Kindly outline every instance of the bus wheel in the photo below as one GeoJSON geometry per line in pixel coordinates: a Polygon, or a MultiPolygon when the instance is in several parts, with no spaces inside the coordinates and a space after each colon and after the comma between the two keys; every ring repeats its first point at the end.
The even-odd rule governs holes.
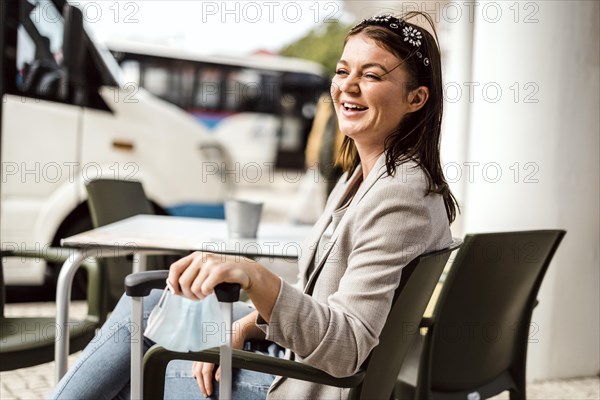
{"type": "MultiPolygon", "coordinates": [[[[47,262],[43,286],[21,286],[11,285],[5,287],[6,303],[29,302],[55,301],[58,276],[62,263],[57,263],[47,262]]],[[[60,239],[74,235],[92,228],[91,220],[86,203],[81,203],[63,222],[59,228],[51,244],[52,247],[60,247],[60,239]]],[[[87,286],[87,272],[83,269],[79,269],[75,276],[72,287],[72,299],[81,300],[86,298],[87,286]]]]}
{"type": "MultiPolygon", "coordinates": [[[[86,202],[79,205],[63,222],[57,231],[52,243],[52,247],[60,247],[60,240],[88,230],[92,229],[92,222],[88,207],[86,202]]],[[[84,268],[80,268],[75,275],[72,287],[72,300],[81,300],[86,298],[87,288],[87,273],[84,268]]],[[[45,287],[51,288],[55,298],[59,272],[62,266],[62,263],[48,263],[46,268],[45,287]]]]}

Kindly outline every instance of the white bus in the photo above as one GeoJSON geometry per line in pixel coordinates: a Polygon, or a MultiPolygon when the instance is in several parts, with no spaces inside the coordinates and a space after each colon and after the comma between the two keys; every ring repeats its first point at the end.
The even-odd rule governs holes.
{"type": "Polygon", "coordinates": [[[304,152],[308,134],[311,128],[316,103],[323,92],[329,90],[330,81],[321,65],[312,61],[266,54],[258,54],[246,56],[209,56],[182,50],[171,46],[111,40],[105,43],[122,67],[129,84],[142,86],[157,96],[172,103],[189,112],[221,142],[235,161],[242,163],[255,162],[259,164],[271,163],[280,168],[304,168],[304,152]]]}
{"type": "MultiPolygon", "coordinates": [[[[169,214],[222,217],[222,202],[232,192],[224,173],[229,157],[221,144],[188,114],[177,107],[123,80],[122,72],[109,51],[98,46],[85,32],[81,13],[77,8],[66,5],[64,0],[6,0],[1,2],[1,99],[1,176],[0,233],[2,249],[43,249],[49,246],[58,246],[61,239],[91,227],[84,184],[99,177],[140,180],[156,208],[169,214]]],[[[13,264],[3,263],[6,285],[39,285],[52,283],[58,272],[39,260],[15,260],[13,264]]]]}

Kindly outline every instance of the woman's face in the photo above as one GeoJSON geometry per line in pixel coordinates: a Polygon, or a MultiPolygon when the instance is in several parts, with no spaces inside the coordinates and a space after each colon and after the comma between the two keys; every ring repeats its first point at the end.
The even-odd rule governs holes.
{"type": "Polygon", "coordinates": [[[363,33],[359,33],[349,38],[336,68],[336,74],[333,78],[331,92],[341,132],[353,139],[358,146],[366,146],[371,149],[383,151],[384,141],[399,126],[400,122],[409,109],[405,90],[408,75],[401,64],[402,60],[383,48],[363,33]]]}

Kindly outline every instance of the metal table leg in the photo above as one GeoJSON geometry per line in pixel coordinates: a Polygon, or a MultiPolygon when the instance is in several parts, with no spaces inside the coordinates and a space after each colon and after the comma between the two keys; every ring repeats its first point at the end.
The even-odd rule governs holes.
{"type": "Polygon", "coordinates": [[[56,371],[55,376],[57,384],[67,371],[67,365],[69,349],[69,342],[68,309],[71,296],[71,292],[73,279],[78,268],[86,257],[86,252],[83,250],[75,250],[64,263],[61,269],[58,277],[56,299],[57,314],[56,318],[57,328],[55,351],[56,371]]]}

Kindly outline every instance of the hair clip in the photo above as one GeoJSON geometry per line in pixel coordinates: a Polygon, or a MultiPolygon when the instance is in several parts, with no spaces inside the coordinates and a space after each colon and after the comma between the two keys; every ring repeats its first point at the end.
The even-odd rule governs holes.
{"type": "MultiPolygon", "coordinates": [[[[404,38],[404,42],[406,42],[419,50],[422,44],[423,36],[422,32],[413,26],[409,25],[403,20],[393,16],[390,14],[384,14],[371,17],[372,18],[365,19],[355,26],[353,29],[362,25],[375,25],[384,27],[404,38]]],[[[423,54],[418,50],[416,54],[419,59],[422,59],[423,65],[429,66],[430,62],[427,57],[423,58],[423,54]]]]}
{"type": "Polygon", "coordinates": [[[422,46],[421,45],[422,34],[420,31],[416,29],[411,26],[405,26],[402,32],[404,36],[404,42],[408,41],[411,45],[418,47],[422,46]]]}

